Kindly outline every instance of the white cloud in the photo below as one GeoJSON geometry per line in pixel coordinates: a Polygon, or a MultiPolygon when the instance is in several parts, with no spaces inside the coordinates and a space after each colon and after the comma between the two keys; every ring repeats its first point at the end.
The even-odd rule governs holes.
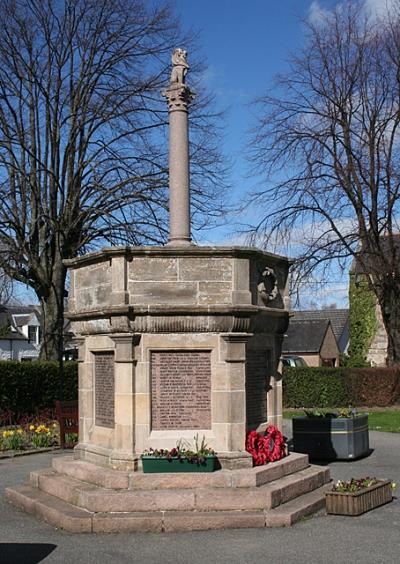
{"type": "MultiPolygon", "coordinates": [[[[390,17],[391,12],[393,12],[396,6],[399,7],[399,0],[363,0],[363,9],[361,13],[367,14],[372,20],[379,19],[385,19],[386,17],[390,17]]],[[[313,24],[317,24],[322,23],[331,12],[331,10],[325,8],[320,0],[313,0],[310,5],[309,10],[309,21],[313,24]]],[[[336,6],[339,7],[344,6],[345,2],[337,2],[336,6]]]]}
{"type": "Polygon", "coordinates": [[[310,6],[309,11],[309,19],[312,24],[318,24],[322,22],[329,14],[329,11],[321,6],[318,0],[313,0],[310,6]]]}
{"type": "Polygon", "coordinates": [[[398,0],[364,0],[364,8],[367,13],[373,18],[387,18],[394,9],[396,4],[398,4],[398,0]]]}

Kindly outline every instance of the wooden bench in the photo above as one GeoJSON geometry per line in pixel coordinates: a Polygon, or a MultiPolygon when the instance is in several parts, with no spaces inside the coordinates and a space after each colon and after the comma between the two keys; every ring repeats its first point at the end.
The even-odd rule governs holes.
{"type": "Polygon", "coordinates": [[[60,446],[63,450],[66,446],[65,435],[69,433],[79,433],[79,427],[78,401],[62,401],[56,400],[56,414],[60,429],[60,446]]]}

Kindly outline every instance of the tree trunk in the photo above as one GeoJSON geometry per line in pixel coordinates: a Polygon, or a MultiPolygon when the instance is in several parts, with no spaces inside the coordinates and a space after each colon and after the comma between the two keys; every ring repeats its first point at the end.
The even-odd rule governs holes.
{"type": "Polygon", "coordinates": [[[390,366],[400,364],[400,280],[395,276],[388,276],[383,285],[382,289],[379,293],[378,299],[388,340],[387,357],[387,364],[390,366]]]}
{"type": "Polygon", "coordinates": [[[66,268],[63,266],[61,257],[55,261],[52,273],[51,283],[46,286],[44,291],[41,293],[40,298],[42,309],[42,341],[40,353],[40,358],[44,360],[57,360],[62,361],[63,347],[64,304],[64,294],[66,274],[66,268]]]}

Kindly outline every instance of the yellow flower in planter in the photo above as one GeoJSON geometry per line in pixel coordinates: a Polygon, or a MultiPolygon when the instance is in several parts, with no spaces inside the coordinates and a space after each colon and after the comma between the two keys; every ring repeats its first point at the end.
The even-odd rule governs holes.
{"type": "Polygon", "coordinates": [[[43,424],[41,424],[36,428],[35,432],[39,434],[42,433],[47,433],[51,430],[43,424]]]}
{"type": "Polygon", "coordinates": [[[17,429],[17,433],[21,435],[22,433],[23,435],[23,429],[17,429]]]}
{"type": "Polygon", "coordinates": [[[34,431],[35,429],[35,425],[31,424],[29,427],[30,432],[31,431],[34,431]]]}

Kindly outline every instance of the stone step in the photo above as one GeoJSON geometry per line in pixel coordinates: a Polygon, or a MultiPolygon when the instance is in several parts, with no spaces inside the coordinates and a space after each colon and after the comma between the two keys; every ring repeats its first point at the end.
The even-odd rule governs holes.
{"type": "Polygon", "coordinates": [[[93,532],[100,533],[131,532],[142,531],[161,532],[183,532],[188,531],[245,528],[265,528],[266,519],[264,511],[222,511],[212,512],[190,511],[172,511],[153,513],[96,513],[93,517],[93,532]]]}
{"type": "Polygon", "coordinates": [[[92,513],[76,507],[28,485],[6,488],[5,493],[10,502],[47,522],[53,526],[74,533],[90,532],[101,533],[128,532],[170,532],[217,529],[275,527],[290,526],[303,517],[322,509],[325,504],[325,493],[327,486],[322,487],[297,499],[269,511],[213,511],[209,512],[193,511],[142,512],[108,513],[92,513]]]}
{"type": "Polygon", "coordinates": [[[315,490],[330,482],[330,472],[329,468],[312,465],[310,467],[293,475],[287,476],[271,484],[267,484],[266,488],[270,488],[271,492],[271,501],[269,507],[272,508],[277,507],[307,493],[315,490]]]}
{"type": "Polygon", "coordinates": [[[29,513],[45,521],[54,527],[61,528],[74,533],[92,532],[92,514],[85,510],[74,506],[29,485],[19,485],[21,486],[10,487],[5,489],[6,498],[12,503],[29,513]]]}
{"type": "Polygon", "coordinates": [[[311,466],[310,467],[259,487],[241,488],[192,488],[144,490],[118,490],[102,488],[56,472],[51,469],[47,469],[31,473],[31,484],[46,493],[54,496],[68,503],[73,504],[93,512],[143,512],[166,511],[218,511],[241,510],[260,510],[273,508],[298,496],[320,487],[329,480],[329,469],[311,466]]]}
{"type": "Polygon", "coordinates": [[[220,489],[198,489],[196,492],[195,505],[195,509],[202,511],[252,510],[261,509],[271,509],[287,502],[299,496],[314,490],[320,487],[329,481],[329,469],[311,466],[309,468],[256,488],[249,488],[245,490],[236,488],[222,490],[220,489]]]}
{"type": "Polygon", "coordinates": [[[317,489],[301,496],[266,512],[266,527],[280,527],[291,526],[302,518],[313,514],[325,508],[325,493],[332,488],[332,484],[325,484],[317,489]]]}
{"type": "MultiPolygon", "coordinates": [[[[30,472],[30,483],[32,487],[35,487],[49,495],[53,496],[75,506],[84,507],[84,493],[87,491],[99,491],[98,486],[81,481],[75,478],[57,473],[51,468],[30,472]]],[[[114,490],[117,492],[121,490],[114,490]]]]}
{"type": "Polygon", "coordinates": [[[188,489],[201,487],[222,488],[233,487],[240,488],[257,487],[307,468],[309,464],[307,455],[298,453],[293,453],[281,460],[265,466],[231,471],[221,470],[211,473],[179,473],[157,474],[145,474],[141,472],[126,472],[103,467],[84,461],[74,460],[72,456],[58,457],[53,458],[53,467],[58,473],[67,475],[82,481],[94,484],[103,488],[144,490],[165,489],[188,489]]]}
{"type": "Polygon", "coordinates": [[[75,460],[73,456],[65,456],[61,457],[54,457],[52,461],[52,466],[58,473],[67,475],[85,482],[91,483],[104,488],[123,489],[128,489],[129,485],[129,472],[111,469],[94,464],[79,460],[75,460]]]}

